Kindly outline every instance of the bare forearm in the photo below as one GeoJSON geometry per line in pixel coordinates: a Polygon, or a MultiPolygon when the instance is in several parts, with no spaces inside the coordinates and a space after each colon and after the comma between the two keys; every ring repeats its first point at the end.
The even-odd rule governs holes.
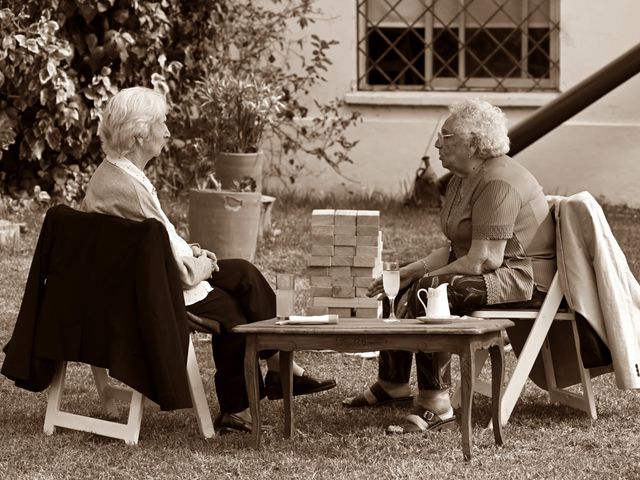
{"type": "Polygon", "coordinates": [[[407,278],[411,279],[412,282],[424,276],[426,273],[430,273],[447,265],[449,254],[449,247],[445,246],[432,251],[428,256],[405,266],[407,278]]]}
{"type": "Polygon", "coordinates": [[[430,272],[431,275],[450,274],[449,273],[467,275],[481,275],[485,270],[481,264],[471,259],[467,256],[464,256],[442,267],[430,272]]]}

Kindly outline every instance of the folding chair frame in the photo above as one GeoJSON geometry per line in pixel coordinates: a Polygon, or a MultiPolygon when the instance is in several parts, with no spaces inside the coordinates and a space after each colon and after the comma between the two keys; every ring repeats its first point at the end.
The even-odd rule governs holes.
{"type": "MultiPolygon", "coordinates": [[[[588,369],[584,368],[580,354],[580,345],[574,312],[557,312],[564,295],[557,272],[556,272],[540,310],[492,310],[486,309],[475,311],[470,315],[481,318],[507,318],[515,322],[522,319],[535,319],[533,325],[518,359],[516,366],[504,389],[501,410],[501,424],[506,425],[536,360],[538,353],[542,353],[545,374],[550,402],[556,402],[587,412],[593,420],[597,418],[596,406],[591,383],[591,375],[588,369]],[[570,321],[571,323],[582,387],[582,394],[578,394],[557,386],[550,348],[547,336],[553,321],[570,321]]],[[[477,392],[491,397],[491,389],[487,383],[477,379],[475,383],[477,392]]],[[[487,358],[486,352],[479,352],[475,363],[480,366],[477,370],[479,374],[487,358]]],[[[453,397],[453,405],[459,405],[459,385],[453,397]]]]}
{"type": "MultiPolygon", "coordinates": [[[[62,362],[56,372],[48,393],[49,395],[44,425],[44,433],[50,435],[54,433],[56,427],[61,427],[93,433],[122,440],[131,445],[137,445],[140,429],[145,400],[144,396],[131,388],[114,385],[109,382],[109,378],[105,369],[91,366],[92,371],[101,402],[103,410],[107,415],[114,415],[119,411],[114,401],[119,400],[129,404],[129,411],[127,424],[123,423],[95,418],[62,411],[60,407],[64,386],[66,370],[66,362],[62,362]]],[[[205,438],[211,438],[215,435],[213,425],[192,341],[190,335],[187,360],[187,372],[190,391],[194,410],[200,431],[205,438]]]]}

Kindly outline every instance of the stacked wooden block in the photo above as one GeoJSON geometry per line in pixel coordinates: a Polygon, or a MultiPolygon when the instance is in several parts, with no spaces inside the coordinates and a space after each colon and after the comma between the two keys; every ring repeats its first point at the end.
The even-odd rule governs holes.
{"type": "Polygon", "coordinates": [[[307,314],[315,315],[330,313],[345,317],[377,317],[378,299],[366,297],[366,293],[374,275],[380,270],[382,246],[379,211],[367,210],[344,210],[322,209],[312,211],[311,227],[312,241],[307,271],[310,279],[311,291],[311,306],[307,308],[307,314]]]}

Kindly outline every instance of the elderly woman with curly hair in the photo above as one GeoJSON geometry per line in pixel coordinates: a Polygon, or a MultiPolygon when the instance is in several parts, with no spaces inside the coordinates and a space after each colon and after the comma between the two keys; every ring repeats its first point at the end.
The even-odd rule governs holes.
{"type": "MultiPolygon", "coordinates": [[[[506,155],[509,150],[509,141],[506,115],[499,109],[480,99],[470,99],[450,106],[450,113],[437,137],[436,145],[442,165],[452,173],[447,186],[440,217],[442,230],[449,244],[401,268],[401,289],[396,313],[398,317],[411,318],[426,314],[416,297],[418,289],[433,287],[446,283],[451,314],[462,315],[480,307],[507,303],[519,307],[541,300],[551,281],[555,268],[555,230],[549,207],[541,187],[533,175],[521,165],[506,155]]],[[[418,389],[414,412],[404,418],[402,424],[389,426],[388,433],[436,431],[455,427],[455,419],[449,396],[449,371],[450,355],[446,353],[429,354],[418,352],[416,356],[418,389]]],[[[412,401],[409,379],[413,354],[405,351],[384,351],[380,353],[378,380],[362,394],[344,401],[342,405],[353,408],[412,401]]],[[[379,277],[369,286],[369,295],[374,296],[384,292],[379,277]]]]}

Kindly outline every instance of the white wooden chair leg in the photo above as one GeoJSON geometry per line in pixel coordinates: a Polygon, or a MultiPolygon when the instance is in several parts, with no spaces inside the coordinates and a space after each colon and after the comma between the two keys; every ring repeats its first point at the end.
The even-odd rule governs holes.
{"type": "MultiPolygon", "coordinates": [[[[597,419],[595,400],[591,383],[591,375],[589,371],[585,369],[581,359],[579,339],[575,320],[572,320],[572,331],[574,343],[576,351],[576,361],[578,366],[582,388],[582,393],[575,393],[562,388],[558,388],[555,383],[555,378],[552,386],[549,390],[550,401],[559,403],[586,412],[593,419],[597,419]]],[[[552,366],[551,371],[554,371],[552,366]]]]}
{"type": "Polygon", "coordinates": [[[122,440],[131,445],[137,445],[142,418],[145,397],[138,392],[120,387],[109,385],[104,369],[94,369],[94,378],[98,387],[108,399],[113,394],[119,399],[123,399],[130,403],[128,422],[124,424],[72,413],[60,410],[61,400],[64,388],[67,366],[67,362],[61,362],[55,373],[48,392],[47,410],[45,415],[44,428],[45,434],[50,435],[55,432],[56,427],[60,427],[93,433],[122,440]]]}
{"type": "Polygon", "coordinates": [[[91,368],[102,406],[103,410],[108,416],[115,417],[119,416],[119,409],[114,395],[110,395],[110,387],[113,387],[110,384],[106,369],[93,366],[91,368]]]}
{"type": "Polygon", "coordinates": [[[588,369],[585,368],[582,359],[580,351],[580,344],[576,321],[575,320],[571,321],[578,362],[583,391],[584,405],[584,411],[589,414],[594,421],[597,417],[597,414],[595,398],[592,387],[591,379],[591,375],[588,369]]]}
{"type": "Polygon", "coordinates": [[[55,424],[56,418],[60,410],[60,406],[62,394],[64,387],[64,382],[66,371],[66,362],[61,362],[56,371],[48,391],[48,398],[47,407],[44,424],[44,433],[51,436],[55,431],[55,424]]]}
{"type": "Polygon", "coordinates": [[[136,391],[132,391],[132,396],[128,418],[128,422],[127,422],[124,441],[129,445],[136,445],[138,442],[139,435],[144,407],[145,396],[136,391]]]}
{"type": "Polygon", "coordinates": [[[549,291],[529,334],[523,348],[518,357],[518,361],[513,373],[506,386],[503,394],[501,418],[503,427],[507,423],[510,416],[527,380],[529,374],[546,338],[563,296],[562,290],[559,287],[559,280],[556,274],[549,288],[549,291]]]}
{"type": "Polygon", "coordinates": [[[189,385],[193,406],[193,410],[196,416],[199,428],[202,434],[206,438],[212,438],[215,434],[208,404],[198,365],[192,340],[190,335],[187,362],[187,370],[189,385]]]}
{"type": "Polygon", "coordinates": [[[557,386],[554,366],[551,351],[550,343],[547,336],[544,341],[541,351],[546,382],[547,387],[547,391],[549,395],[551,403],[553,401],[552,396],[553,396],[553,392],[557,390],[557,386]]]}
{"type": "MultiPolygon", "coordinates": [[[[48,401],[44,424],[44,432],[49,435],[54,434],[56,426],[93,433],[123,440],[130,445],[136,445],[138,441],[145,401],[147,400],[142,394],[129,388],[111,384],[105,369],[91,366],[93,375],[103,408],[110,414],[117,413],[118,407],[114,401],[118,400],[129,404],[128,420],[126,424],[61,411],[60,407],[64,386],[67,367],[67,362],[61,362],[55,373],[48,392],[48,401]]],[[[205,438],[212,438],[214,434],[213,425],[192,341],[190,336],[187,363],[187,371],[191,396],[199,427],[202,434],[205,438]]]]}

